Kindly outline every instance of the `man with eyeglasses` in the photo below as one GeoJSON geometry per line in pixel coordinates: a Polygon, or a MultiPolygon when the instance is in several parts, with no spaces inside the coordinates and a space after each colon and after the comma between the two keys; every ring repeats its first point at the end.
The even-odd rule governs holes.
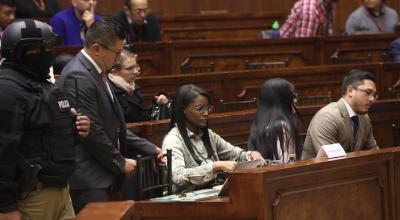
{"type": "Polygon", "coordinates": [[[376,93],[375,77],[371,73],[359,70],[351,70],[344,78],[342,84],[342,98],[338,101],[329,104],[316,113],[309,125],[302,153],[302,159],[308,159],[316,157],[321,147],[325,145],[340,143],[346,153],[350,152],[364,150],[379,149],[373,136],[371,123],[367,113],[371,105],[378,97],[376,93]]]}
{"type": "Polygon", "coordinates": [[[121,11],[114,14],[112,18],[119,23],[120,23],[123,28],[125,35],[127,44],[131,44],[134,42],[149,42],[160,41],[161,37],[160,35],[161,31],[159,22],[156,16],[150,13],[150,9],[148,6],[148,0],[124,0],[124,9],[121,11]]]}
{"type": "Polygon", "coordinates": [[[69,180],[69,186],[74,209],[77,214],[88,202],[102,202],[108,200],[108,193],[119,190],[123,182],[125,176],[132,176],[136,166],[136,160],[128,159],[139,154],[144,156],[157,154],[162,163],[162,150],[144,139],[138,137],[126,129],[124,116],[118,101],[107,80],[106,74],[120,58],[124,43],[124,37],[120,25],[114,21],[101,19],[96,22],[87,30],[84,47],[63,69],[60,79],[57,83],[65,92],[74,105],[92,121],[89,137],[77,148],[77,166],[75,172],[69,180]]]}

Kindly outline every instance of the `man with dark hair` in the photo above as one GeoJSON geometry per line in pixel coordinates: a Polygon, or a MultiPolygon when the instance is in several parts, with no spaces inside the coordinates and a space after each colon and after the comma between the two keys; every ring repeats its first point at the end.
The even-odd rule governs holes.
{"type": "Polygon", "coordinates": [[[149,9],[147,0],[125,0],[124,10],[120,11],[113,15],[113,19],[119,23],[123,27],[127,43],[128,44],[135,42],[149,42],[160,41],[161,38],[160,35],[161,32],[159,22],[155,15],[151,14],[149,9]]]}
{"type": "Polygon", "coordinates": [[[63,41],[60,43],[63,45],[83,45],[84,35],[87,30],[96,20],[100,19],[100,16],[95,14],[96,4],[97,6],[97,0],[71,0],[72,6],[58,13],[52,17],[50,23],[55,33],[63,36],[63,41]]]}
{"type": "Polygon", "coordinates": [[[14,0],[0,0],[0,39],[5,28],[15,20],[16,7],[15,4],[14,0]]]}
{"type": "Polygon", "coordinates": [[[385,0],[363,0],[363,4],[350,15],[347,20],[346,25],[346,34],[363,34],[386,33],[394,32],[399,22],[398,16],[395,10],[391,8],[384,4],[385,0]]]}
{"type": "Polygon", "coordinates": [[[302,159],[307,159],[315,157],[322,146],[336,143],[340,143],[346,152],[350,152],[362,150],[379,149],[373,136],[371,123],[367,114],[371,105],[377,98],[375,82],[375,78],[371,73],[358,70],[352,70],[343,80],[341,89],[342,97],[338,102],[334,102],[329,104],[316,113],[309,125],[302,154],[302,159]]]}
{"type": "Polygon", "coordinates": [[[77,168],[69,182],[70,190],[75,212],[78,213],[87,203],[107,201],[107,192],[119,190],[125,175],[131,176],[136,166],[136,161],[124,157],[130,157],[138,154],[145,155],[157,154],[162,161],[162,150],[146,140],[140,138],[126,130],[124,116],[115,93],[111,90],[106,78],[106,73],[119,59],[124,43],[124,35],[118,23],[114,21],[101,19],[95,22],[87,31],[83,49],[65,66],[57,83],[62,87],[71,100],[79,100],[78,106],[81,112],[89,117],[91,121],[90,135],[77,149],[77,168]],[[78,80],[79,86],[74,82],[78,80]]]}

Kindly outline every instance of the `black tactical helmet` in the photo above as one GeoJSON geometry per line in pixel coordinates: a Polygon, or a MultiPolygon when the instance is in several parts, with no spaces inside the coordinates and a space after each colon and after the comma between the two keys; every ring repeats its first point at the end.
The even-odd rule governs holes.
{"type": "Polygon", "coordinates": [[[2,57],[10,61],[15,61],[21,59],[22,55],[29,49],[44,49],[52,47],[55,43],[59,42],[59,37],[54,33],[49,25],[40,21],[29,19],[25,20],[19,20],[14,22],[7,26],[2,35],[1,40],[1,51],[2,57]]]}

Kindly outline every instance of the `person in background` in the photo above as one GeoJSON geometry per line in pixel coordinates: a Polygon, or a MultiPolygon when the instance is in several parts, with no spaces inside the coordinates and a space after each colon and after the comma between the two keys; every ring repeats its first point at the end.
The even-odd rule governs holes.
{"type": "Polygon", "coordinates": [[[300,142],[298,132],[297,123],[295,115],[296,111],[294,106],[295,102],[295,97],[294,86],[286,80],[281,78],[275,78],[266,81],[261,88],[259,100],[255,118],[252,124],[248,144],[248,150],[255,150],[260,152],[265,159],[276,161],[279,163],[286,163],[300,158],[300,142]]]}
{"type": "Polygon", "coordinates": [[[375,78],[371,73],[359,70],[352,70],[344,77],[341,90],[342,94],[342,98],[338,102],[333,102],[324,107],[315,114],[309,125],[302,153],[302,159],[308,159],[316,157],[321,147],[325,145],[340,143],[345,152],[351,152],[363,150],[379,149],[373,135],[371,122],[367,113],[371,105],[378,97],[376,91],[375,78]]]}
{"type": "MultiPolygon", "coordinates": [[[[12,23],[15,19],[16,8],[14,0],[0,0],[0,39],[3,33],[3,32],[8,25],[12,23]]],[[[0,42],[1,44],[1,40],[0,42]]]]}
{"type": "Polygon", "coordinates": [[[50,18],[56,14],[60,9],[59,5],[58,0],[15,0],[16,8],[16,14],[17,18],[50,18]]]}
{"type": "Polygon", "coordinates": [[[346,25],[346,34],[352,35],[361,34],[389,33],[394,32],[399,22],[398,16],[396,11],[385,4],[385,0],[363,0],[363,4],[350,15],[347,20],[346,25]]]}
{"type": "Polygon", "coordinates": [[[62,45],[83,45],[84,37],[87,30],[96,20],[100,19],[100,16],[95,14],[96,4],[97,6],[97,0],[71,0],[72,6],[54,15],[50,21],[53,31],[59,35],[63,36],[62,45]]]}
{"type": "Polygon", "coordinates": [[[288,38],[293,37],[297,38],[302,37],[311,37],[325,35],[330,35],[332,31],[332,27],[334,10],[334,3],[338,0],[298,0],[294,5],[288,18],[284,24],[280,29],[280,36],[283,38],[288,38]]]}
{"type": "Polygon", "coordinates": [[[125,5],[123,10],[114,14],[112,18],[119,23],[120,23],[124,30],[125,35],[127,44],[131,44],[134,42],[152,42],[161,40],[161,34],[160,25],[158,20],[155,15],[151,14],[148,5],[148,0],[125,0],[125,5]]]}
{"type": "Polygon", "coordinates": [[[400,38],[397,38],[397,39],[391,42],[389,48],[390,54],[392,58],[392,60],[395,62],[399,62],[400,64],[400,38]]]}
{"type": "MultiPolygon", "coordinates": [[[[141,94],[141,89],[139,85],[135,83],[135,79],[140,75],[140,68],[137,62],[137,55],[127,50],[123,50],[121,53],[121,57],[120,62],[115,65],[111,70],[111,74],[108,74],[108,79],[110,80],[110,84],[117,97],[122,109],[124,113],[126,123],[127,122],[134,122],[147,121],[152,119],[151,110],[153,109],[148,109],[144,106],[144,102],[143,98],[141,94]]],[[[167,112],[159,112],[163,114],[164,118],[169,116],[168,110],[170,109],[166,106],[169,102],[168,98],[167,98],[165,93],[158,93],[154,98],[153,103],[157,106],[159,111],[162,109],[167,112]]]]}
{"type": "Polygon", "coordinates": [[[237,162],[250,160],[263,159],[260,153],[256,151],[246,151],[229,143],[223,139],[217,134],[208,128],[208,115],[212,109],[211,102],[211,98],[205,90],[194,85],[182,85],[176,93],[172,104],[171,129],[164,138],[162,148],[165,153],[168,149],[172,149],[172,172],[173,192],[178,193],[187,190],[194,190],[212,187],[217,172],[228,172],[233,170],[237,162]]]}

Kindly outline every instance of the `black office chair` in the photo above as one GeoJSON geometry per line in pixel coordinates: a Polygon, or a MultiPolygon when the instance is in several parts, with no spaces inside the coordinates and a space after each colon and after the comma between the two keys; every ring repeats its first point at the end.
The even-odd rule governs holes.
{"type": "Polygon", "coordinates": [[[163,155],[167,157],[167,166],[162,166],[158,164],[157,157],[156,155],[144,157],[138,156],[135,158],[137,161],[137,172],[138,194],[138,199],[140,200],[154,198],[163,196],[166,190],[168,196],[172,194],[172,150],[167,150],[166,154],[163,155]]]}

